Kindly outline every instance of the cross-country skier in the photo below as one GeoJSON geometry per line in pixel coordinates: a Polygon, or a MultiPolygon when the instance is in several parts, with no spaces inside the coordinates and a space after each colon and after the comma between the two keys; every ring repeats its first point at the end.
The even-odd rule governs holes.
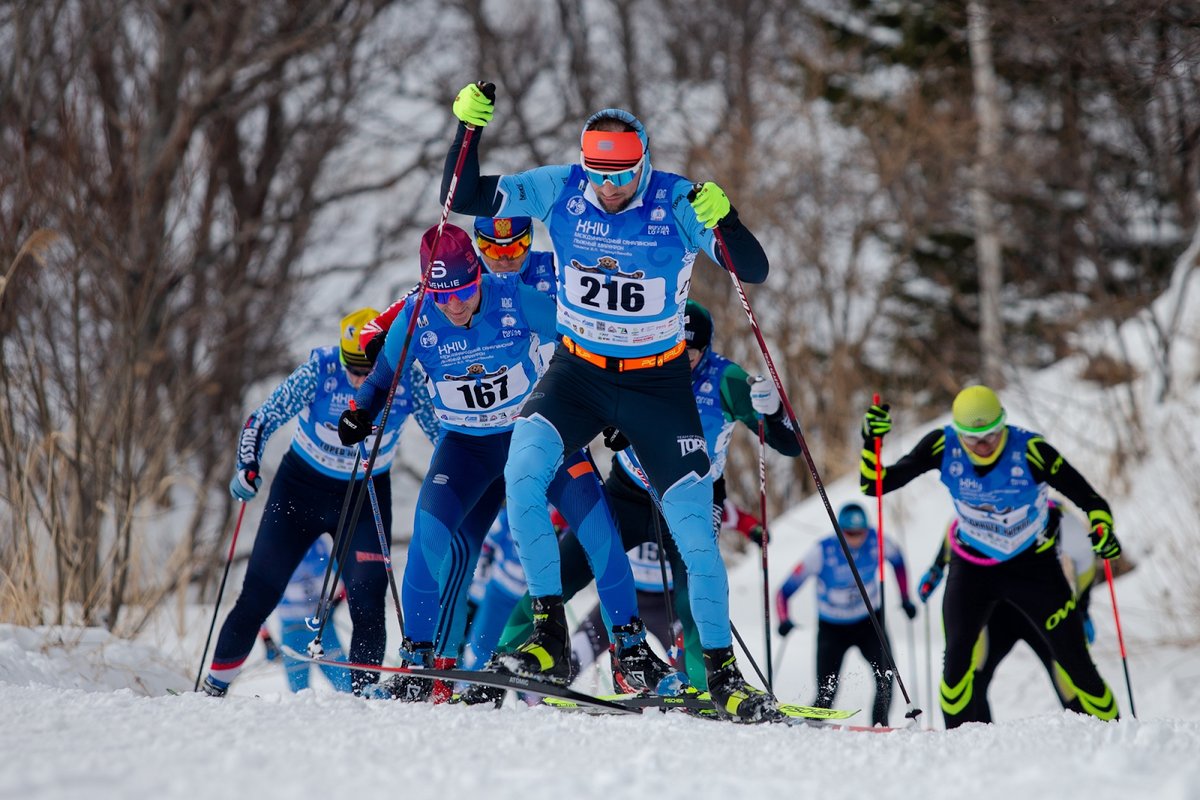
{"type": "Polygon", "coordinates": [[[484,541],[479,565],[471,589],[476,608],[468,630],[462,665],[464,669],[482,669],[489,659],[512,612],[527,590],[523,571],[509,530],[506,509],[501,508],[484,541]]]}
{"type": "MultiPolygon", "coordinates": [[[[689,203],[692,184],[685,178],[651,169],[644,127],[630,113],[610,108],[591,117],[581,140],[581,164],[545,167],[509,176],[479,176],[478,135],[472,137],[454,199],[455,211],[483,216],[532,216],[546,222],[558,261],[558,323],[564,339],[516,426],[507,467],[509,518],[534,599],[535,633],[517,652],[502,657],[504,666],[518,673],[562,680],[569,674],[570,645],[562,599],[558,549],[546,507],[546,491],[561,462],[606,428],[614,425],[632,442],[662,503],[670,531],[684,556],[708,671],[709,688],[722,714],[752,721],[779,717],[774,698],[746,684],[734,659],[728,611],[728,582],[711,524],[712,478],[702,426],[691,396],[688,365],[683,359],[683,313],[696,253],[703,248],[721,265],[712,229],[719,225],[743,281],[763,283],[768,271],[767,257],[718,186],[707,182],[689,203]]],[[[494,106],[474,84],[458,93],[453,111],[462,122],[447,157],[442,192],[447,193],[467,125],[486,126],[494,106]]],[[[602,548],[624,553],[614,539],[602,548]]]]}
{"type": "MultiPolygon", "coordinates": [[[[308,549],[321,534],[334,531],[359,449],[340,443],[337,428],[339,418],[372,368],[359,343],[358,328],[379,314],[373,309],[361,309],[342,320],[340,345],[314,349],[306,362],[293,372],[247,420],[239,439],[236,472],[229,486],[233,497],[246,503],[255,497],[261,485],[261,457],[268,438],[282,425],[298,414],[299,421],[290,447],[280,463],[256,537],[239,598],[221,628],[210,671],[202,687],[211,696],[223,696],[248,655],[263,622],[279,602],[290,579],[308,549]]],[[[354,529],[343,574],[354,628],[350,650],[351,662],[380,665],[386,646],[384,597],[387,589],[387,579],[373,515],[364,515],[354,529]]],[[[398,391],[394,412],[383,435],[373,480],[380,503],[383,523],[390,540],[391,510],[390,471],[402,425],[411,409],[409,387],[405,383],[398,391]]],[[[356,691],[377,681],[376,673],[356,671],[351,675],[356,691]]]]}
{"type": "MultiPolygon", "coordinates": [[[[363,437],[382,408],[396,369],[406,372],[415,359],[425,367],[442,432],[418,499],[417,521],[404,576],[404,606],[407,629],[401,655],[407,664],[450,666],[455,660],[465,629],[466,584],[473,572],[482,541],[504,498],[504,472],[514,420],[537,381],[535,357],[537,343],[555,339],[554,302],[533,287],[482,271],[466,231],[446,225],[435,264],[428,264],[436,227],[426,231],[421,244],[422,271],[427,271],[432,307],[423,307],[404,365],[399,363],[404,337],[388,335],[373,372],[358,393],[358,408],[343,413],[338,430],[343,442],[351,443],[363,437]]],[[[631,575],[623,552],[602,545],[616,538],[615,528],[594,469],[584,453],[575,451],[549,485],[550,498],[584,540],[594,544],[593,564],[602,576],[598,590],[613,623],[631,635],[619,657],[638,663],[651,688],[672,692],[684,683],[681,675],[657,658],[645,643],[631,575]]],[[[433,688],[429,680],[399,676],[387,685],[393,695],[414,700],[426,699],[433,688]]],[[[394,320],[398,330],[406,330],[415,298],[409,299],[394,320]]]]}
{"type": "MultiPolygon", "coordinates": [[[[856,646],[874,671],[876,690],[872,714],[872,723],[887,726],[892,693],[893,677],[885,661],[883,649],[835,533],[813,544],[776,596],[779,635],[787,636],[795,627],[788,614],[788,601],[809,577],[817,577],[818,628],[816,660],[818,691],[814,706],[831,709],[838,687],[840,670],[846,651],[856,646]]],[[[852,501],[842,506],[838,514],[838,525],[843,532],[880,624],[884,621],[877,566],[879,557],[877,532],[869,526],[867,513],[860,502],[852,501]]],[[[902,608],[910,620],[916,615],[916,609],[909,597],[906,569],[901,551],[890,537],[884,536],[884,557],[892,566],[899,587],[902,608]]]]}
{"type": "MultiPolygon", "coordinates": [[[[1119,716],[1115,697],[1090,658],[1082,617],[1056,555],[1057,528],[1049,513],[1049,488],[1055,489],[1088,514],[1093,548],[1102,558],[1114,559],[1121,553],[1109,507],[1076,469],[1038,434],[1006,424],[1006,414],[995,392],[984,386],[971,386],[959,393],[953,404],[953,423],[928,433],[913,450],[883,472],[883,492],[896,490],[927,471],[938,470],[954,501],[957,519],[956,541],[964,553],[954,549],[943,602],[946,647],[940,701],[948,729],[980,718],[974,696],[973,648],[998,602],[1009,601],[1041,628],[1065,683],[1077,694],[1082,710],[1103,720],[1119,716]]],[[[892,427],[887,407],[872,406],[864,415],[861,484],[864,494],[875,495],[876,469],[873,438],[884,436],[892,427]]]]}
{"type": "MultiPolygon", "coordinates": [[[[306,621],[317,613],[323,580],[331,553],[331,536],[322,533],[311,546],[289,581],[275,612],[281,623],[281,644],[301,654],[314,636],[306,621]]],[[[312,663],[280,654],[290,689],[295,693],[308,687],[312,663]]],[[[336,690],[343,692],[353,691],[349,669],[322,664],[318,666],[336,690]]],[[[327,625],[323,633],[323,643],[326,659],[345,661],[337,634],[332,625],[327,625]]]]}
{"type": "MultiPolygon", "coordinates": [[[[976,644],[973,654],[973,694],[974,714],[983,722],[992,722],[987,689],[996,669],[1018,641],[1025,641],[1042,662],[1063,708],[1083,712],[1077,696],[1056,666],[1049,646],[1037,627],[1015,606],[1008,602],[999,602],[995,607],[976,644]]],[[[1096,556],[1091,547],[1086,524],[1074,514],[1066,513],[1054,501],[1050,501],[1050,526],[1058,518],[1060,562],[1076,599],[1076,606],[1083,619],[1089,646],[1094,638],[1094,628],[1088,614],[1091,591],[1096,573],[1096,556]]],[[[946,539],[933,564],[922,579],[918,591],[921,601],[925,603],[941,581],[956,543],[957,521],[952,521],[948,527],[946,539]]]]}
{"type": "MultiPolygon", "coordinates": [[[[787,456],[799,455],[799,445],[782,412],[780,399],[773,383],[761,380],[750,386],[744,370],[712,349],[713,323],[706,309],[690,299],[686,304],[685,327],[686,356],[691,370],[693,401],[702,418],[702,428],[711,457],[711,475],[714,480],[714,501],[709,510],[714,541],[726,498],[724,474],[728,444],[738,421],[757,431],[758,414],[764,415],[768,444],[787,456]]],[[[688,572],[676,545],[666,533],[667,526],[640,476],[645,474],[638,457],[616,429],[606,431],[606,442],[616,451],[606,485],[620,529],[623,549],[633,552],[650,543],[657,549],[658,531],[662,531],[673,589],[674,614],[681,620],[688,655],[687,670],[693,684],[704,689],[706,676],[693,610],[689,601],[688,572]]],[[[562,537],[560,552],[563,598],[569,600],[592,580],[584,552],[571,532],[562,537]]],[[[533,617],[531,604],[524,603],[513,613],[499,650],[511,651],[516,635],[523,642],[533,617]]],[[[654,562],[642,576],[645,587],[655,583],[658,594],[644,610],[662,609],[661,572],[654,549],[654,562]]],[[[619,664],[614,666],[614,682],[625,691],[631,687],[619,664]]],[[[662,640],[662,627],[656,637],[668,648],[674,642],[662,640]]],[[[479,689],[466,694],[470,698],[480,694],[479,689]]]]}

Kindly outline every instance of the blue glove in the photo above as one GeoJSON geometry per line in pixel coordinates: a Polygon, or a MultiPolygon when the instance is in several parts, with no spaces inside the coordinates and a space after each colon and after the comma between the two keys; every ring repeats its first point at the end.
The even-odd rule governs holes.
{"type": "Polygon", "coordinates": [[[248,502],[255,498],[263,480],[258,473],[258,464],[250,464],[238,470],[229,485],[230,492],[234,499],[244,502],[248,502]]]}
{"type": "Polygon", "coordinates": [[[942,566],[933,566],[923,577],[918,588],[918,593],[922,603],[926,603],[929,597],[940,583],[943,576],[944,570],[942,566]]]}

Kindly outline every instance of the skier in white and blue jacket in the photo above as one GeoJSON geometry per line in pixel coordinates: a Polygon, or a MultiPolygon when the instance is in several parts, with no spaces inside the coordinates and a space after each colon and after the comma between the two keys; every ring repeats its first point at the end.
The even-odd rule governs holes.
{"type": "MultiPolygon", "coordinates": [[[[443,666],[453,665],[463,638],[466,620],[466,590],[486,534],[505,496],[505,470],[513,424],[538,380],[537,346],[555,339],[554,302],[533,287],[482,271],[466,231],[446,224],[435,262],[429,263],[436,228],[429,229],[421,241],[421,258],[432,303],[422,307],[404,364],[399,363],[405,336],[388,336],[373,371],[358,393],[357,408],[343,414],[338,427],[342,442],[352,443],[364,437],[382,408],[395,372],[407,373],[414,361],[423,365],[442,432],[420,493],[414,536],[405,570],[403,602],[407,629],[401,655],[407,664],[443,666]]],[[[615,625],[640,625],[631,573],[624,552],[610,543],[620,541],[592,465],[585,458],[564,466],[552,480],[551,499],[587,543],[592,562],[603,577],[598,592],[615,625]]],[[[400,675],[387,685],[392,696],[408,700],[426,700],[435,688],[429,681],[400,675]]],[[[392,326],[406,331],[417,300],[415,295],[405,301],[392,326]]],[[[659,661],[654,688],[678,673],[659,661]]],[[[643,640],[635,652],[654,656],[643,640]]]]}
{"type": "MultiPolygon", "coordinates": [[[[221,629],[210,670],[202,687],[209,695],[222,696],[248,656],[263,622],[279,602],[292,575],[315,540],[323,533],[333,533],[359,450],[341,443],[337,431],[339,417],[369,373],[370,365],[359,344],[358,329],[378,314],[374,309],[362,309],[342,320],[340,345],[317,348],[247,419],[239,439],[236,473],[229,486],[233,497],[247,503],[256,496],[262,482],[260,463],[267,440],[281,426],[298,415],[297,430],[272,482],[239,597],[221,629]]],[[[344,576],[354,630],[349,654],[351,662],[380,665],[386,648],[385,609],[386,573],[373,516],[364,515],[352,532],[344,576]]],[[[391,511],[390,470],[403,424],[412,409],[410,386],[405,382],[399,387],[393,414],[381,436],[380,450],[373,477],[386,533],[390,539],[391,511]]],[[[351,675],[356,692],[377,681],[377,673],[356,670],[351,675]]],[[[436,422],[428,413],[418,418],[427,435],[436,435],[436,422]]]]}
{"type": "MultiPolygon", "coordinates": [[[[728,609],[728,580],[710,522],[713,492],[707,446],[692,394],[683,336],[683,318],[694,260],[701,248],[726,268],[712,229],[719,227],[743,282],[762,283],[769,265],[760,244],[738,218],[723,190],[711,182],[697,188],[684,177],[651,169],[644,127],[628,112],[610,108],[589,118],[581,138],[581,164],[540,167],[514,175],[480,176],[477,148],[481,132],[477,130],[465,155],[452,207],[455,211],[489,217],[528,215],[546,222],[558,265],[557,323],[563,337],[547,371],[516,426],[507,471],[510,520],[532,594],[537,625],[528,643],[500,659],[520,674],[561,679],[569,673],[570,646],[563,604],[558,550],[546,506],[546,490],[563,459],[609,426],[618,428],[633,445],[662,504],[669,529],[685,559],[696,620],[705,653],[709,689],[722,715],[753,722],[782,718],[773,697],[747,684],[735,663],[728,609]]],[[[491,120],[494,106],[478,85],[466,86],[455,99],[454,112],[462,122],[447,156],[442,192],[447,194],[468,124],[481,128],[491,120]]]]}

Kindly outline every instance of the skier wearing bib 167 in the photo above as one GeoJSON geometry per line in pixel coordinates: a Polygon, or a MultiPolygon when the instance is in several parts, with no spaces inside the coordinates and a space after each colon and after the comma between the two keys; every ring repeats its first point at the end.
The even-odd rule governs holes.
{"type": "MultiPolygon", "coordinates": [[[[723,715],[750,721],[781,717],[772,697],[746,684],[735,662],[728,610],[728,581],[711,522],[712,478],[703,429],[691,390],[690,370],[684,358],[683,315],[695,255],[702,247],[721,265],[712,228],[719,225],[743,281],[763,283],[769,270],[765,253],[715,184],[707,183],[688,201],[693,186],[686,178],[651,169],[644,127],[630,113],[610,108],[591,117],[581,137],[581,164],[543,167],[515,175],[480,176],[478,155],[479,131],[471,140],[454,198],[454,211],[485,216],[533,216],[547,223],[558,265],[558,327],[563,336],[547,372],[526,405],[515,428],[507,468],[509,517],[533,598],[536,629],[524,646],[500,659],[511,670],[526,675],[565,678],[569,671],[569,639],[561,594],[558,546],[546,507],[546,489],[563,459],[610,425],[621,431],[636,449],[655,492],[661,497],[665,518],[688,567],[690,595],[705,653],[710,691],[723,715]]],[[[480,128],[492,119],[493,105],[474,84],[457,94],[453,111],[462,122],[447,157],[442,190],[446,195],[468,123],[480,128]]],[[[616,536],[604,546],[624,555],[616,536]]]]}
{"type": "MultiPolygon", "coordinates": [[[[514,421],[538,377],[534,357],[539,341],[554,341],[554,302],[531,286],[482,272],[467,233],[452,225],[446,225],[436,263],[428,263],[436,227],[427,231],[421,245],[422,269],[429,272],[428,286],[433,308],[422,308],[404,365],[399,363],[404,336],[388,336],[373,372],[358,393],[358,408],[344,413],[338,430],[344,443],[358,440],[381,410],[396,370],[407,371],[415,359],[424,366],[443,431],[419,495],[416,525],[404,577],[404,608],[407,628],[402,655],[407,664],[445,666],[453,665],[465,632],[467,589],[482,542],[504,498],[504,473],[514,421]]],[[[604,543],[615,537],[615,526],[591,464],[577,452],[550,484],[553,503],[588,541],[604,543]]],[[[638,625],[633,579],[623,551],[593,547],[593,564],[604,577],[599,586],[601,599],[616,625],[638,625]]],[[[429,681],[402,675],[387,684],[391,695],[412,700],[426,700],[434,688],[429,681]]],[[[404,305],[393,324],[405,331],[416,297],[404,305]]],[[[674,671],[659,660],[659,671],[664,677],[674,671]]]]}
{"type": "MultiPolygon", "coordinates": [[[[379,313],[372,309],[363,309],[343,319],[341,345],[314,349],[308,361],[291,374],[248,419],[239,438],[237,470],[229,488],[234,498],[247,502],[255,497],[261,482],[259,463],[268,438],[282,425],[299,414],[299,422],[290,447],[279,465],[253,547],[240,596],[223,625],[203,688],[209,695],[222,696],[247,657],[264,620],[278,604],[293,573],[317,537],[335,528],[359,450],[342,445],[337,434],[337,420],[369,373],[370,365],[358,342],[358,329],[379,313]]],[[[350,661],[380,665],[386,646],[384,599],[388,583],[373,516],[364,515],[353,532],[343,573],[353,622],[350,661]]],[[[385,530],[390,541],[391,510],[389,473],[402,425],[411,409],[409,385],[403,384],[397,391],[394,413],[382,435],[374,480],[385,530]]],[[[351,675],[356,692],[378,680],[374,672],[354,671],[351,675]]]]}
{"type": "MultiPolygon", "coordinates": [[[[836,535],[831,535],[814,544],[776,595],[780,636],[786,636],[795,627],[789,617],[787,605],[790,598],[809,577],[816,576],[818,581],[817,598],[818,611],[817,658],[818,694],[814,706],[831,709],[837,691],[841,665],[847,649],[856,646],[871,666],[875,676],[876,690],[872,716],[872,723],[887,726],[893,677],[884,660],[883,650],[836,535]]],[[[866,511],[859,502],[848,502],[838,512],[838,525],[842,530],[881,626],[884,615],[879,603],[878,538],[874,529],[869,527],[866,511]]],[[[891,537],[884,537],[884,557],[893,567],[899,588],[902,608],[911,620],[917,611],[909,598],[907,576],[902,554],[891,537]]]]}
{"type": "MultiPolygon", "coordinates": [[[[1006,415],[995,393],[983,386],[972,386],[959,393],[953,404],[953,424],[927,434],[912,451],[882,473],[884,493],[900,488],[922,473],[937,469],[953,498],[956,511],[957,540],[942,606],[946,639],[941,704],[948,729],[980,718],[979,704],[973,702],[973,651],[978,637],[998,602],[1009,601],[1038,626],[1055,659],[1063,682],[1076,694],[1083,711],[1104,720],[1119,716],[1115,697],[1090,658],[1083,620],[1056,555],[1057,519],[1049,514],[1049,488],[1055,489],[1088,514],[1093,548],[1102,558],[1116,558],[1121,552],[1109,507],[1077,470],[1039,435],[1006,423],[1006,415]]],[[[886,407],[872,406],[864,417],[861,486],[865,494],[875,495],[876,469],[873,439],[890,431],[891,420],[886,407]]]]}

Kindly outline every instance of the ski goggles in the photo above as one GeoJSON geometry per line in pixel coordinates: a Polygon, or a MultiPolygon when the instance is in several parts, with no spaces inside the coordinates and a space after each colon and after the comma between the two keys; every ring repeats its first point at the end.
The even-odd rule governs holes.
{"type": "Polygon", "coordinates": [[[632,168],[615,171],[595,170],[583,164],[584,158],[581,154],[581,164],[588,180],[594,185],[601,186],[607,181],[617,187],[625,186],[634,180],[642,164],[642,160],[638,161],[632,168]]]}
{"type": "Polygon", "coordinates": [[[981,443],[994,444],[1002,434],[1006,425],[1006,413],[1002,410],[1000,416],[995,422],[980,428],[971,429],[956,423],[951,423],[965,445],[973,447],[981,443]]]}
{"type": "Polygon", "coordinates": [[[960,433],[959,435],[965,445],[970,447],[974,447],[982,443],[993,445],[998,442],[1003,432],[1002,429],[997,429],[984,434],[969,435],[960,433]]]}
{"type": "Polygon", "coordinates": [[[451,298],[456,298],[461,302],[465,302],[474,296],[479,290],[479,283],[476,281],[465,287],[455,290],[445,291],[429,290],[435,303],[441,305],[449,303],[451,298]]]}
{"type": "Polygon", "coordinates": [[[531,246],[532,236],[532,229],[516,239],[503,244],[492,241],[480,236],[476,236],[476,242],[481,253],[488,258],[497,259],[505,257],[514,259],[528,252],[531,246]]]}
{"type": "Polygon", "coordinates": [[[354,377],[363,378],[369,377],[371,373],[371,368],[362,368],[354,367],[344,363],[344,367],[349,374],[354,377]]]}

